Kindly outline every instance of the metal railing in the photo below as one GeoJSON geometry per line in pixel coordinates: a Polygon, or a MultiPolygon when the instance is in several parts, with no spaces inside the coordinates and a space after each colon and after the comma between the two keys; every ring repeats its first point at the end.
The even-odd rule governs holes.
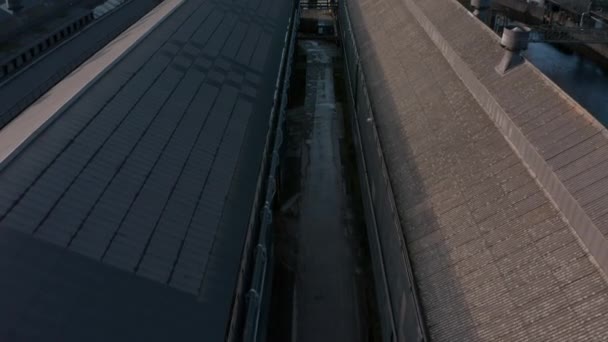
{"type": "Polygon", "coordinates": [[[542,42],[565,43],[608,43],[608,29],[581,28],[579,27],[569,27],[553,25],[553,26],[544,27],[540,26],[531,26],[532,31],[530,33],[529,42],[542,42]]]}
{"type": "Polygon", "coordinates": [[[339,8],[340,31],[345,58],[347,89],[354,115],[352,122],[353,134],[357,150],[357,162],[359,170],[362,193],[371,256],[382,337],[382,341],[428,341],[428,338],[411,265],[397,210],[384,156],[376,125],[372,102],[369,95],[364,74],[362,70],[357,46],[350,19],[347,2],[341,1],[339,8]]]}
{"type": "Polygon", "coordinates": [[[18,50],[10,54],[0,62],[0,81],[4,82],[4,79],[17,72],[26,66],[32,63],[47,51],[81,31],[93,21],[93,13],[89,11],[76,18],[72,18],[70,22],[66,23],[47,34],[22,47],[18,50]]]}
{"type": "Polygon", "coordinates": [[[307,0],[305,1],[301,1],[300,4],[300,8],[305,9],[331,10],[337,10],[338,6],[338,2],[337,1],[329,0],[323,0],[317,1],[311,0],[307,0]]]}
{"type": "MultiPolygon", "coordinates": [[[[259,213],[255,219],[258,224],[259,233],[253,257],[252,273],[250,287],[246,294],[246,310],[242,341],[252,342],[259,341],[265,341],[267,320],[269,311],[270,302],[272,259],[273,252],[272,248],[274,227],[273,220],[273,209],[276,195],[278,171],[283,140],[283,133],[291,74],[297,34],[296,34],[299,23],[299,7],[296,2],[293,13],[288,25],[289,29],[285,37],[285,43],[275,90],[274,103],[270,117],[269,131],[260,173],[262,185],[256,192],[256,198],[263,200],[259,213]]],[[[259,204],[254,204],[254,208],[259,208],[259,204]]]]}

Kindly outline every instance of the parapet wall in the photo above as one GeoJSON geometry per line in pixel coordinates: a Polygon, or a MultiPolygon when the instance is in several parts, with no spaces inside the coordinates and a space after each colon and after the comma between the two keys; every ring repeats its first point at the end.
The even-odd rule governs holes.
{"type": "Polygon", "coordinates": [[[350,12],[346,2],[341,2],[339,9],[340,31],[346,64],[347,94],[351,100],[350,111],[355,114],[351,124],[357,155],[357,163],[360,179],[364,213],[366,221],[367,233],[374,277],[374,281],[382,341],[390,342],[397,341],[429,341],[422,315],[416,286],[405,240],[401,232],[401,226],[394,194],[391,186],[385,158],[380,140],[380,136],[375,124],[375,114],[360,56],[366,52],[357,46],[350,17],[350,12]]]}

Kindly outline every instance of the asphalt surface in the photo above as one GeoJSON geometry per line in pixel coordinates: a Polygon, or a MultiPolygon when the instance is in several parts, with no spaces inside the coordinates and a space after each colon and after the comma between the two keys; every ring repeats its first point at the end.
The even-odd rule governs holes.
{"type": "Polygon", "coordinates": [[[0,166],[0,243],[6,248],[0,248],[0,341],[77,341],[188,340],[221,341],[225,336],[266,135],[291,4],[274,0],[224,2],[187,0],[148,35],[58,113],[0,166]]]}

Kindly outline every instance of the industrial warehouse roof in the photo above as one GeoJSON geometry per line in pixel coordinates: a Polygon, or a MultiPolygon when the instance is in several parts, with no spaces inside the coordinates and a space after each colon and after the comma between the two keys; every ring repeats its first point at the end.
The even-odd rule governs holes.
{"type": "Polygon", "coordinates": [[[132,49],[36,133],[0,167],[0,341],[157,341],[177,340],[219,341],[224,338],[256,185],[291,4],[284,1],[267,0],[226,2],[205,0],[187,0],[132,49]]]}
{"type": "Polygon", "coordinates": [[[350,0],[349,6],[389,173],[412,262],[431,341],[601,341],[608,336],[608,287],[602,268],[606,263],[605,235],[608,230],[608,163],[608,142],[606,130],[527,62],[501,77],[495,70],[503,54],[496,37],[453,0],[350,0]]]}

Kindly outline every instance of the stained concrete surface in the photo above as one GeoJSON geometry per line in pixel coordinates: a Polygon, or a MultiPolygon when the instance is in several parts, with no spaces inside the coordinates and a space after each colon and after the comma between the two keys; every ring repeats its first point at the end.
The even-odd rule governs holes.
{"type": "Polygon", "coordinates": [[[339,53],[335,45],[313,41],[304,41],[299,44],[307,57],[305,95],[305,110],[301,113],[300,126],[291,129],[292,136],[302,137],[301,145],[300,192],[295,198],[294,218],[290,223],[296,231],[295,237],[296,255],[295,300],[294,315],[295,329],[291,332],[297,341],[361,341],[364,334],[362,318],[365,311],[360,278],[361,268],[359,264],[353,208],[347,193],[341,155],[341,144],[344,133],[342,113],[335,100],[332,58],[339,53]]]}

